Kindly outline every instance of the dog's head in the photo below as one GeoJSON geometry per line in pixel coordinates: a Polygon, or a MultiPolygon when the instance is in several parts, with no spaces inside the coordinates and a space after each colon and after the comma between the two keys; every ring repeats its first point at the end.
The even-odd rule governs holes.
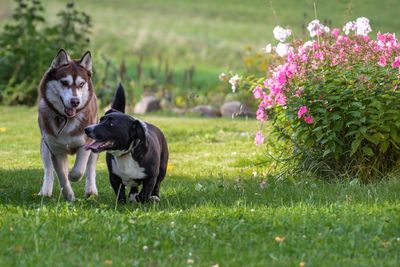
{"type": "Polygon", "coordinates": [[[88,51],[84,54],[80,60],[72,60],[66,52],[65,50],[61,49],[53,60],[49,69],[46,73],[43,79],[40,87],[41,95],[48,103],[54,109],[59,113],[68,117],[74,117],[77,113],[79,111],[85,107],[93,95],[93,88],[91,80],[92,68],[92,61],[90,52],[88,51]]]}
{"type": "Polygon", "coordinates": [[[85,132],[87,136],[94,140],[93,142],[85,146],[86,150],[91,150],[96,153],[104,151],[129,151],[134,146],[145,146],[146,142],[146,126],[143,122],[123,113],[125,110],[125,94],[122,86],[120,85],[117,90],[111,109],[106,112],[104,116],[100,118],[100,123],[86,127],[85,132]]]}

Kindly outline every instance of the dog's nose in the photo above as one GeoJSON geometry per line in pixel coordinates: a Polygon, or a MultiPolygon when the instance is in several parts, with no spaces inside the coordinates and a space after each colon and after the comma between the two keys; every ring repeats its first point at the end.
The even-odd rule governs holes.
{"type": "Polygon", "coordinates": [[[77,108],[75,107],[79,106],[80,102],[79,98],[73,98],[70,100],[70,104],[71,102],[72,107],[77,108]]]}

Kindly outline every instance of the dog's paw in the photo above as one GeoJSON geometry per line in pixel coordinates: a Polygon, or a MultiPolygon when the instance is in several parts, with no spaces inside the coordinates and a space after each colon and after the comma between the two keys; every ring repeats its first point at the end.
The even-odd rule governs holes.
{"type": "Polygon", "coordinates": [[[73,192],[64,192],[63,190],[63,193],[64,199],[70,202],[74,202],[75,201],[75,197],[73,192]]]}
{"type": "Polygon", "coordinates": [[[149,197],[149,201],[152,202],[160,202],[160,198],[158,196],[154,195],[153,195],[149,197]]]}
{"type": "Polygon", "coordinates": [[[85,189],[85,197],[88,198],[92,196],[98,196],[98,193],[97,188],[89,188],[85,189]]]}
{"type": "Polygon", "coordinates": [[[80,181],[83,175],[83,173],[73,170],[71,170],[68,174],[68,179],[73,182],[76,182],[80,181]]]}
{"type": "Polygon", "coordinates": [[[42,188],[38,194],[40,196],[47,197],[51,197],[52,193],[52,190],[48,189],[44,189],[42,188]]]}
{"type": "Polygon", "coordinates": [[[133,203],[137,203],[139,202],[138,199],[138,195],[140,194],[136,193],[132,193],[134,194],[130,194],[129,197],[129,202],[133,203]]]}

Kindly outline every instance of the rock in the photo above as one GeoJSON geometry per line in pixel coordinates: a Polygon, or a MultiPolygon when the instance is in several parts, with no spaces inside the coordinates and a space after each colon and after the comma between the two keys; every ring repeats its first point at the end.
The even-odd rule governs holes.
{"type": "Polygon", "coordinates": [[[187,112],[183,109],[174,107],[175,108],[171,108],[170,111],[176,115],[182,116],[187,112]]]}
{"type": "Polygon", "coordinates": [[[249,109],[245,105],[238,101],[227,101],[229,102],[225,102],[221,107],[220,110],[223,117],[234,117],[243,116],[241,117],[253,116],[253,112],[252,114],[249,109]]]}
{"type": "Polygon", "coordinates": [[[223,117],[232,117],[236,116],[240,113],[242,104],[238,101],[230,101],[225,103],[221,106],[220,110],[223,117]]]}
{"type": "Polygon", "coordinates": [[[220,117],[221,115],[219,111],[215,108],[209,105],[200,105],[198,106],[197,106],[192,109],[191,108],[191,112],[200,114],[201,116],[208,117],[220,117]]]}
{"type": "Polygon", "coordinates": [[[160,102],[161,101],[154,96],[145,96],[135,105],[134,112],[134,113],[139,114],[144,114],[149,112],[156,111],[161,109],[160,102]]]}

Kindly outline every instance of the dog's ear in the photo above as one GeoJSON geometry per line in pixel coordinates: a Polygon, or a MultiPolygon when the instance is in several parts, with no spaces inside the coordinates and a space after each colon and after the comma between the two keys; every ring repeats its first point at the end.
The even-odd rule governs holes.
{"type": "Polygon", "coordinates": [[[54,69],[56,69],[62,66],[67,65],[69,64],[70,58],[69,56],[64,49],[60,49],[56,56],[53,60],[51,64],[51,68],[54,69]]]}
{"type": "Polygon", "coordinates": [[[133,134],[132,139],[138,139],[140,140],[139,147],[142,151],[144,154],[147,150],[147,138],[146,134],[147,132],[146,125],[142,122],[139,120],[135,120],[132,124],[132,128],[130,132],[133,134]]]}
{"type": "Polygon", "coordinates": [[[92,60],[90,51],[86,51],[88,52],[85,52],[81,59],[80,58],[79,65],[81,66],[88,70],[91,74],[92,72],[92,60]]]}
{"type": "Polygon", "coordinates": [[[125,113],[125,94],[124,89],[120,83],[116,91],[113,103],[112,104],[112,109],[119,111],[123,113],[125,113]]]}

